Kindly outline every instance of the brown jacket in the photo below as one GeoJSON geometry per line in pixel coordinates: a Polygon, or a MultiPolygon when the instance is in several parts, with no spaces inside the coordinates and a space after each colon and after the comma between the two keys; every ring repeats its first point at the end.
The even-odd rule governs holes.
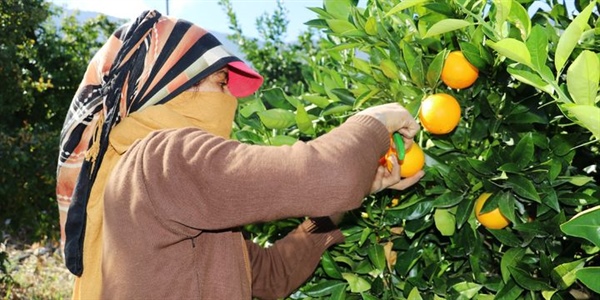
{"type": "Polygon", "coordinates": [[[135,143],[118,163],[108,180],[104,198],[103,293],[104,299],[249,299],[253,296],[268,299],[286,296],[304,282],[315,269],[324,250],[344,238],[326,218],[309,219],[293,232],[271,247],[264,249],[244,240],[237,229],[242,225],[291,217],[318,217],[357,208],[369,191],[376,171],[378,159],[389,147],[389,136],[386,129],[379,121],[367,116],[354,116],[338,128],[310,142],[278,147],[248,145],[214,136],[198,129],[189,128],[158,131],[135,143]]]}

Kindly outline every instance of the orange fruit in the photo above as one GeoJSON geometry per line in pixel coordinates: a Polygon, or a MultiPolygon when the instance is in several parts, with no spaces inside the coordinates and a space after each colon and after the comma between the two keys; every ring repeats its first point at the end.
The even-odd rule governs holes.
{"type": "Polygon", "coordinates": [[[422,170],[425,163],[425,156],[423,151],[416,143],[412,143],[411,147],[406,150],[404,159],[400,163],[400,174],[402,178],[414,176],[418,171],[422,170]]]}
{"type": "Polygon", "coordinates": [[[449,53],[444,63],[441,74],[441,79],[449,88],[462,89],[470,87],[475,82],[478,77],[478,69],[474,66],[466,59],[461,51],[454,51],[449,53]]]}
{"type": "Polygon", "coordinates": [[[502,214],[498,208],[486,213],[480,214],[480,212],[484,204],[487,200],[492,194],[490,193],[484,193],[476,200],[475,207],[475,215],[478,221],[485,227],[489,229],[502,229],[509,225],[510,221],[502,214]]]}
{"type": "Polygon", "coordinates": [[[437,93],[429,96],[422,101],[419,113],[419,118],[422,125],[427,131],[433,134],[445,134],[451,132],[459,123],[461,116],[461,109],[457,100],[451,95],[443,93],[437,93]]]}

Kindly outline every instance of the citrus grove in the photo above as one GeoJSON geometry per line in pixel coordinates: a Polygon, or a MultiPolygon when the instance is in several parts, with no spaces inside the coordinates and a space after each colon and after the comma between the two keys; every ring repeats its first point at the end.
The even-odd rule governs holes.
{"type": "MultiPolygon", "coordinates": [[[[598,174],[594,171],[599,160],[598,140],[600,133],[597,127],[599,66],[594,27],[598,21],[597,2],[577,1],[577,14],[569,15],[561,4],[551,3],[549,11],[534,8],[533,1],[384,1],[324,0],[322,6],[310,8],[317,16],[305,23],[323,35],[316,48],[304,48],[303,90],[287,93],[277,87],[266,87],[258,97],[243,100],[234,137],[247,142],[281,145],[314,138],[336,127],[355,112],[373,105],[391,102],[403,103],[423,128],[401,162],[401,171],[424,169],[426,175],[418,184],[405,191],[384,191],[366,198],[361,208],[348,213],[340,225],[347,241],[328,250],[313,277],[288,298],[294,299],[565,299],[576,297],[596,297],[599,291],[600,240],[596,233],[600,226],[598,174]]],[[[297,224],[296,219],[248,226],[256,241],[270,243],[297,224]]],[[[399,155],[392,146],[386,156],[399,155]]],[[[384,156],[379,163],[388,166],[390,161],[384,156]]]]}

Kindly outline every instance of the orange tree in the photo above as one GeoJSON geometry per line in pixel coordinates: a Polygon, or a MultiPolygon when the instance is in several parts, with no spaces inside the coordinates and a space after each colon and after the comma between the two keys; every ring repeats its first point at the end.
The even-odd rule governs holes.
{"type": "MultiPolygon", "coordinates": [[[[361,208],[348,214],[341,226],[347,241],[329,250],[312,278],[289,298],[296,299],[567,299],[579,297],[597,297],[600,292],[600,240],[599,179],[597,171],[600,110],[598,106],[599,56],[597,2],[575,1],[575,17],[559,3],[506,0],[484,1],[371,0],[359,6],[354,0],[325,0],[322,7],[311,8],[318,17],[306,23],[324,32],[317,46],[321,51],[306,51],[305,64],[306,93],[286,94],[280,89],[263,90],[259,97],[242,100],[234,137],[247,142],[277,145],[312,139],[339,125],[350,115],[369,106],[389,102],[401,102],[417,119],[422,100],[433,94],[445,93],[459,101],[461,115],[458,127],[446,134],[433,134],[424,130],[415,139],[426,154],[426,175],[417,186],[401,193],[388,191],[367,197],[361,208]],[[477,79],[472,85],[458,90],[444,84],[440,77],[447,55],[458,50],[477,70],[477,79]],[[503,229],[489,229],[479,223],[474,213],[475,200],[485,193],[492,194],[479,211],[485,213],[497,210],[510,222],[503,229]]],[[[258,242],[269,243],[298,221],[286,220],[259,227],[249,226],[258,242]]]]}

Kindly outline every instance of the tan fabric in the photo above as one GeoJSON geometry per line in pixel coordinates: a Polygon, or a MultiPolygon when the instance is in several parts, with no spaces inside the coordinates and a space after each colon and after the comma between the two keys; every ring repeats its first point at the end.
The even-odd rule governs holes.
{"type": "Polygon", "coordinates": [[[110,145],[104,157],[104,161],[99,171],[97,179],[92,189],[87,209],[86,236],[84,243],[83,261],[85,266],[82,276],[76,277],[73,294],[73,299],[99,299],[101,291],[101,263],[103,239],[104,193],[107,178],[120,158],[134,142],[147,136],[150,132],[161,129],[170,128],[197,127],[217,134],[226,137],[231,130],[234,115],[237,104],[237,98],[222,93],[204,92],[184,92],[166,104],[149,107],[143,111],[132,113],[113,129],[110,136],[110,145]],[[210,110],[210,114],[205,113],[206,108],[210,110]]]}
{"type": "Polygon", "coordinates": [[[299,142],[291,146],[276,147],[248,145],[214,136],[201,130],[190,128],[156,131],[133,145],[116,166],[107,183],[104,206],[103,248],[102,259],[102,299],[251,299],[251,294],[267,299],[283,297],[301,285],[314,270],[324,250],[332,244],[341,240],[340,232],[313,220],[306,221],[294,232],[267,249],[243,243],[237,228],[242,225],[291,217],[311,216],[317,217],[357,208],[368,193],[378,165],[378,160],[388,148],[389,136],[384,126],[372,117],[354,116],[338,128],[308,143],[299,142]],[[252,283],[248,282],[246,250],[252,270],[252,283]]]}

